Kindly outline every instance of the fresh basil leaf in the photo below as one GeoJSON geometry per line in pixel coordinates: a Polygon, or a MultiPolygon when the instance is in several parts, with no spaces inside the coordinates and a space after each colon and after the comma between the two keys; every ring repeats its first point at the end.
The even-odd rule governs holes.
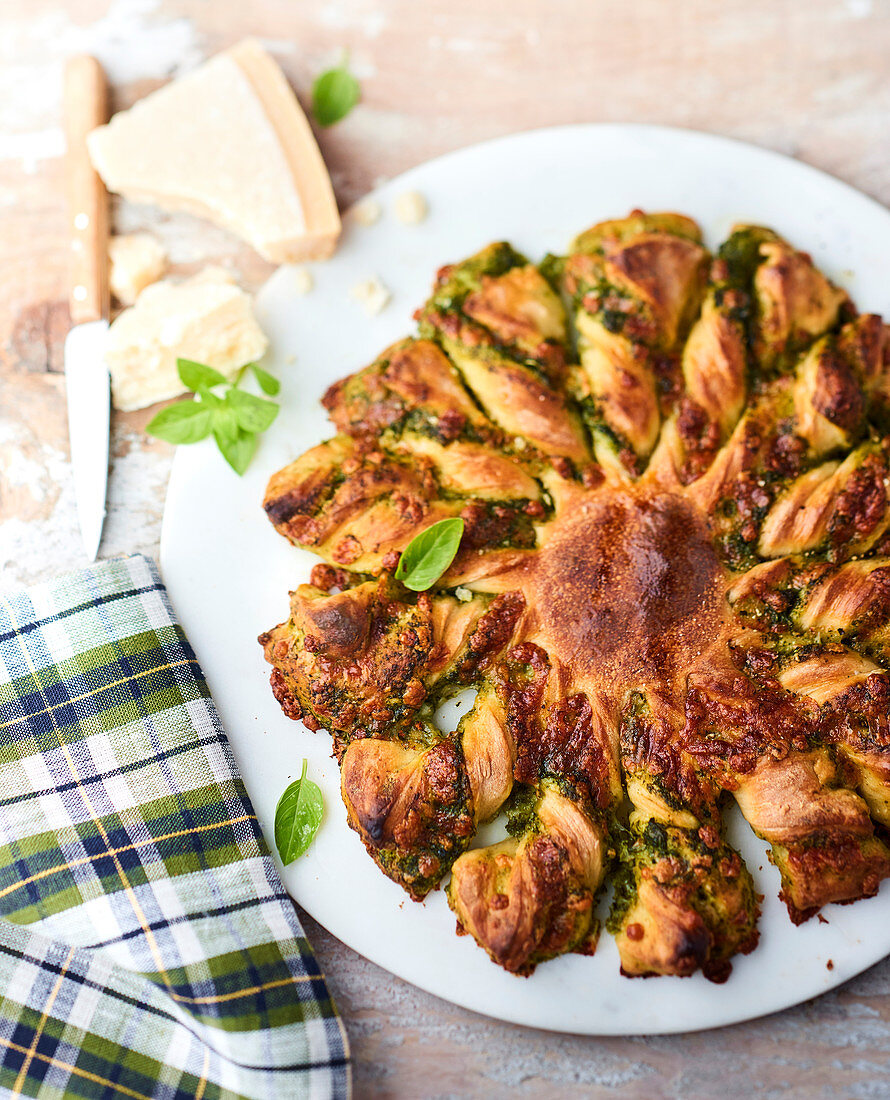
{"type": "Polygon", "coordinates": [[[157,413],[146,426],[147,433],[173,444],[188,444],[197,442],[207,437],[211,432],[212,411],[195,400],[188,400],[171,405],[157,413]]]}
{"type": "Polygon", "coordinates": [[[308,760],[304,759],[300,778],[291,783],[280,797],[276,808],[274,826],[275,841],[282,863],[286,865],[294,861],[306,851],[314,838],[322,819],[324,806],[322,793],[318,785],[307,777],[308,760]]]}
{"type": "Polygon", "coordinates": [[[279,412],[279,406],[273,402],[239,390],[231,389],[226,396],[226,401],[232,410],[239,427],[248,432],[263,432],[269,428],[279,412]]]}
{"type": "Polygon", "coordinates": [[[464,530],[464,519],[454,517],[436,522],[412,539],[401,555],[395,575],[406,587],[414,591],[424,591],[430,588],[447,570],[456,556],[464,530]]]}
{"type": "Polygon", "coordinates": [[[180,379],[185,387],[194,392],[207,389],[226,382],[226,378],[216,369],[189,359],[177,358],[177,370],[180,379]]]}
{"type": "Polygon", "coordinates": [[[330,126],[345,118],[360,99],[360,86],[355,77],[344,67],[338,67],[327,71],[319,76],[314,82],[312,90],[312,110],[318,124],[323,127],[330,126]]]}
{"type": "Polygon", "coordinates": [[[262,391],[269,396],[274,396],[278,394],[280,390],[280,384],[279,380],[256,364],[251,364],[251,369],[262,391]]]}
{"type": "Polygon", "coordinates": [[[194,401],[211,410],[215,410],[221,407],[223,403],[222,399],[213,394],[208,391],[203,391],[195,397],[194,401]]]}
{"type": "Polygon", "coordinates": [[[213,414],[212,427],[214,435],[233,443],[238,438],[239,427],[234,410],[227,401],[221,401],[214,407],[213,414]]]}
{"type": "Polygon", "coordinates": [[[215,428],[213,433],[220,451],[228,463],[239,475],[243,475],[256,451],[258,440],[257,435],[236,427],[234,434],[230,435],[219,431],[215,428]]]}
{"type": "Polygon", "coordinates": [[[147,425],[147,432],[177,445],[197,442],[212,433],[224,458],[239,475],[244,473],[257,448],[259,434],[271,425],[279,411],[278,405],[258,396],[241,392],[236,386],[244,373],[250,366],[264,391],[278,388],[278,380],[253,364],[246,365],[221,397],[212,393],[211,388],[226,384],[226,378],[216,369],[192,360],[178,358],[177,369],[182,383],[197,394],[192,401],[181,402],[161,411],[147,425]]]}

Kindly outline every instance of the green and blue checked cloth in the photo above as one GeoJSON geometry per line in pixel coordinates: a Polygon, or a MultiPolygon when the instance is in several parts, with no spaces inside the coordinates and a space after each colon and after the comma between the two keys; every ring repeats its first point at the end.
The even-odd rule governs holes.
{"type": "Polygon", "coordinates": [[[174,616],[155,565],[143,556],[108,561],[0,600],[0,1096],[211,1100],[222,1098],[345,1097],[350,1089],[347,1040],[321,973],[271,858],[236,767],[199,665],[174,616]]]}

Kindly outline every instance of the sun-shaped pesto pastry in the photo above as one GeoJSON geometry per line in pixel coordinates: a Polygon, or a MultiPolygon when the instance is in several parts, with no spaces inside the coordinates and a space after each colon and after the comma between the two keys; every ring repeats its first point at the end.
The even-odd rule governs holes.
{"type": "Polygon", "coordinates": [[[272,477],[263,503],[280,533],[325,559],[291,595],[290,619],[262,636],[275,695],[288,715],[333,734],[348,819],[381,869],[418,900],[450,873],[446,893],[459,923],[499,965],[521,975],[557,954],[594,950],[596,895],[610,879],[615,894],[607,926],[616,936],[624,974],[729,975],[731,957],[757,945],[758,898],[747,868],[723,835],[722,809],[731,799],[770,847],[792,921],[804,921],[825,904],[872,896],[890,869],[884,829],[890,825],[890,437],[890,331],[877,315],[865,315],[801,253],[769,229],[743,225],[711,256],[695,223],[682,215],[634,213],[581,233],[567,255],[534,264],[502,242],[438,273],[431,299],[418,311],[419,331],[330,389],[323,400],[338,433],[272,477]],[[401,550],[431,523],[455,515],[466,521],[458,556],[431,591],[416,594],[394,579],[401,550]],[[445,697],[475,687],[476,701],[454,732],[439,730],[433,716],[445,697]],[[490,847],[471,847],[477,827],[506,810],[509,838],[490,847]]]}

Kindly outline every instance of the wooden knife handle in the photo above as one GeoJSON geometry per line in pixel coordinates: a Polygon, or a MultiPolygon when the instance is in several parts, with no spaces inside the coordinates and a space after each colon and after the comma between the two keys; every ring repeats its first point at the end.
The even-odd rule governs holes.
{"type": "Polygon", "coordinates": [[[86,136],[91,130],[107,121],[107,86],[102,66],[93,56],[79,55],[70,59],[65,70],[64,94],[71,253],[70,274],[70,313],[74,324],[107,318],[109,311],[108,258],[108,197],[101,179],[93,168],[87,151],[86,136]]]}

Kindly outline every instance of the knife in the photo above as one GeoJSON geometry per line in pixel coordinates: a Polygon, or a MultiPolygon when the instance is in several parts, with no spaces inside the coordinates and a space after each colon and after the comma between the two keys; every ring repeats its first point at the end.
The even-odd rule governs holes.
{"type": "Polygon", "coordinates": [[[89,159],[85,138],[89,131],[107,121],[107,87],[101,64],[88,54],[72,57],[65,69],[64,93],[70,230],[70,312],[73,326],[66,339],[64,357],[71,459],[78,519],[84,547],[90,562],[97,557],[104,522],[109,454],[110,402],[110,379],[104,360],[109,311],[108,260],[108,196],[89,159]]]}

